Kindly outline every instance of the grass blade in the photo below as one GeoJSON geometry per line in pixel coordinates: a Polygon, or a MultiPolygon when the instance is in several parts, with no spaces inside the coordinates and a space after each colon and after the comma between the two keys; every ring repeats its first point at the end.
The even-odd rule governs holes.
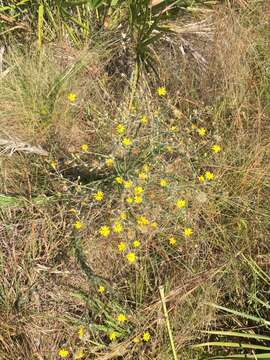
{"type": "Polygon", "coordinates": [[[43,30],[44,12],[44,6],[42,0],[39,5],[38,12],[38,49],[40,50],[42,46],[43,34],[43,30]]]}

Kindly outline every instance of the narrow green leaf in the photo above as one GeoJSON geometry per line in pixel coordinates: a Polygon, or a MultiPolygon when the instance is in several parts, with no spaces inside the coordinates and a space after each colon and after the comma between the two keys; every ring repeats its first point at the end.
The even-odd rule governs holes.
{"type": "Polygon", "coordinates": [[[248,349],[261,350],[265,350],[270,351],[270,346],[266,346],[260,345],[251,344],[232,342],[222,342],[218,341],[216,342],[210,342],[193,345],[193,348],[208,347],[220,347],[231,348],[248,349]]]}
{"type": "Polygon", "coordinates": [[[225,307],[221,306],[211,303],[210,304],[210,305],[220,310],[222,310],[229,313],[239,316],[243,318],[249,319],[264,325],[270,325],[270,321],[269,321],[265,319],[261,318],[249,314],[243,313],[245,312],[240,312],[236,310],[229,309],[225,307]]]}
{"type": "Polygon", "coordinates": [[[212,334],[216,335],[227,336],[232,336],[236,337],[249,338],[259,340],[266,340],[270,341],[270,336],[262,335],[247,333],[231,331],[225,331],[211,330],[209,331],[202,331],[202,333],[212,334]]]}

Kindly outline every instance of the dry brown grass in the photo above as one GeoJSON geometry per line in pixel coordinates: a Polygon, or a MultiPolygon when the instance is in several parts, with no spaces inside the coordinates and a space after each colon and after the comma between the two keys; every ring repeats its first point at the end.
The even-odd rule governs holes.
{"type": "MultiPolygon", "coordinates": [[[[198,331],[220,321],[206,303],[222,301],[239,306],[246,306],[250,280],[239,254],[265,259],[264,268],[269,267],[269,207],[266,200],[269,195],[269,128],[265,103],[265,69],[269,67],[269,50],[260,31],[264,27],[270,11],[257,10],[252,16],[245,8],[240,18],[231,6],[224,6],[210,18],[215,30],[214,39],[206,43],[204,38],[195,44],[209,62],[205,70],[181,55],[181,51],[175,47],[168,57],[163,55],[159,70],[170,95],[166,100],[158,99],[149,84],[141,82],[135,97],[133,114],[128,111],[130,91],[128,82],[110,77],[104,71],[103,55],[98,52],[73,53],[67,60],[65,48],[47,49],[39,58],[34,52],[30,56],[11,51],[7,57],[8,65],[15,68],[0,82],[0,131],[43,147],[51,153],[48,160],[33,154],[17,153],[1,158],[1,194],[21,194],[27,200],[24,207],[12,207],[1,210],[0,239],[0,358],[4,360],[27,359],[56,359],[58,349],[63,346],[73,350],[83,346],[87,359],[167,359],[171,357],[158,291],[159,286],[165,284],[167,303],[177,350],[181,358],[196,360],[201,356],[188,347],[198,336],[198,331]],[[109,239],[99,237],[98,228],[116,218],[126,205],[126,192],[116,188],[112,181],[117,174],[137,181],[137,171],[146,163],[150,164],[150,181],[144,184],[146,201],[143,206],[129,209],[125,237],[130,243],[139,236],[144,248],[138,250],[139,262],[133,268],[116,250],[120,235],[113,234],[109,239]],[[115,125],[123,120],[136,142],[131,152],[123,151],[115,134],[115,125]],[[67,73],[80,59],[83,64],[60,87],[56,95],[48,102],[48,96],[59,74],[67,73]],[[193,228],[194,236],[179,241],[177,248],[170,247],[166,241],[171,234],[177,236],[185,223],[193,228]],[[158,223],[158,228],[141,228],[135,224],[135,214],[141,213],[158,223]],[[196,178],[205,170],[214,171],[216,178],[212,185],[202,187],[196,178]],[[180,193],[189,204],[187,215],[180,216],[173,203],[180,193]],[[144,331],[151,331],[151,341],[136,345],[132,341],[136,335],[141,336],[144,331]],[[102,205],[93,202],[92,193],[101,187],[106,196],[102,205]],[[128,323],[123,330],[114,319],[120,311],[127,313],[128,323]],[[119,169],[107,169],[103,160],[112,154],[119,164],[119,169]],[[216,158],[205,151],[214,143],[222,143],[222,151],[216,158]],[[110,343],[107,334],[113,327],[123,335],[116,343],[110,343]],[[190,127],[194,123],[207,129],[207,137],[202,139],[190,127]],[[151,121],[146,129],[137,129],[139,118],[145,113],[151,121]],[[170,192],[161,189],[158,182],[162,176],[171,180],[170,192]],[[70,105],[65,97],[70,90],[78,95],[78,102],[70,105]],[[125,87],[125,93],[112,92],[113,80],[125,87]],[[74,231],[73,224],[79,218],[85,225],[79,233],[74,231]],[[90,156],[81,152],[79,146],[84,143],[90,144],[90,156]],[[80,325],[84,325],[86,334],[82,341],[78,337],[77,332],[80,325]],[[49,164],[50,159],[59,159],[56,172],[49,164]],[[107,287],[103,296],[96,292],[100,283],[107,287]],[[34,198],[44,194],[44,203],[35,204],[34,198]],[[266,56],[261,59],[257,47],[260,43],[266,56]],[[170,130],[171,126],[179,126],[176,133],[170,130]]],[[[160,53],[169,51],[166,44],[160,53]]]]}

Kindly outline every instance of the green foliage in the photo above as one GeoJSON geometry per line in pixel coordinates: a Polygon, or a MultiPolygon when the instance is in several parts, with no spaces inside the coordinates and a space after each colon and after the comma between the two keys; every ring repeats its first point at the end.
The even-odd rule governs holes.
{"type": "MultiPolygon", "coordinates": [[[[235,331],[234,329],[226,330],[216,330],[204,331],[202,332],[209,335],[209,336],[217,338],[218,341],[210,341],[203,343],[197,344],[192,348],[202,348],[207,347],[213,349],[220,348],[218,355],[207,357],[209,359],[269,359],[270,355],[270,337],[267,333],[270,325],[270,321],[261,315],[257,316],[249,313],[247,310],[241,311],[213,304],[209,304],[216,309],[231,315],[237,319],[239,325],[239,320],[243,319],[247,323],[248,327],[251,322],[253,326],[248,329],[235,331]],[[239,353],[231,353],[232,349],[238,349],[239,353]],[[263,330],[265,333],[261,334],[263,330]]],[[[269,285],[270,281],[270,277],[263,270],[254,260],[243,257],[245,261],[250,268],[252,274],[256,277],[257,281],[262,281],[265,285],[269,285]]],[[[263,311],[269,309],[270,305],[268,301],[263,299],[261,294],[260,298],[253,299],[262,307],[263,311]]]]}

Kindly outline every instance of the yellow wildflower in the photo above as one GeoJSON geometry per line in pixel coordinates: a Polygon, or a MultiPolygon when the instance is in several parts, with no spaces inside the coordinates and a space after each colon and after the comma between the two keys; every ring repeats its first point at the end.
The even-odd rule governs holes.
{"type": "Polygon", "coordinates": [[[65,349],[59,349],[58,354],[61,358],[65,358],[68,357],[69,353],[69,351],[65,349]]]}
{"type": "Polygon", "coordinates": [[[127,214],[125,212],[121,212],[119,216],[121,220],[126,220],[127,218],[127,214]]]}
{"type": "Polygon", "coordinates": [[[202,127],[198,129],[198,132],[199,136],[204,137],[206,133],[206,129],[203,127],[202,127]]]}
{"type": "Polygon", "coordinates": [[[125,125],[124,125],[120,123],[120,125],[119,123],[116,127],[116,130],[119,135],[121,135],[125,133],[126,129],[125,125]]]}
{"type": "Polygon", "coordinates": [[[126,316],[122,313],[117,316],[117,320],[120,322],[125,322],[127,320],[126,316]]]}
{"type": "Polygon", "coordinates": [[[76,230],[80,230],[82,228],[82,224],[79,220],[75,222],[74,225],[73,225],[76,230]]]}
{"type": "Polygon", "coordinates": [[[134,344],[135,343],[139,343],[140,341],[141,340],[137,337],[136,337],[132,340],[134,344]]]}
{"type": "Polygon", "coordinates": [[[106,159],[105,163],[108,167],[112,167],[114,162],[113,159],[109,158],[111,159],[106,159]]]}
{"type": "Polygon", "coordinates": [[[85,152],[87,152],[89,150],[89,146],[86,144],[82,144],[81,146],[81,150],[85,152]]]}
{"type": "Polygon", "coordinates": [[[118,245],[118,248],[119,252],[124,252],[126,248],[126,243],[122,242],[121,241],[118,245]]]}
{"type": "Polygon", "coordinates": [[[143,340],[146,342],[148,342],[150,340],[151,336],[149,332],[144,332],[143,336],[143,340]]]}
{"type": "Polygon", "coordinates": [[[124,181],[124,186],[125,188],[129,188],[132,187],[133,184],[132,181],[128,180],[129,181],[124,181]]]}
{"type": "Polygon", "coordinates": [[[130,138],[126,137],[122,140],[122,144],[125,146],[130,146],[132,144],[132,140],[130,138]]]}
{"type": "Polygon", "coordinates": [[[165,187],[168,186],[168,181],[165,179],[160,179],[160,185],[161,187],[165,187]]]}
{"type": "Polygon", "coordinates": [[[115,181],[119,184],[125,183],[124,182],[123,178],[118,176],[118,177],[115,178],[115,181]]]}
{"type": "Polygon", "coordinates": [[[176,202],[176,206],[181,209],[184,208],[185,208],[186,204],[186,201],[183,199],[178,199],[176,202]]]}
{"type": "Polygon", "coordinates": [[[81,326],[78,331],[78,334],[79,338],[83,338],[84,334],[84,328],[81,326]]]}
{"type": "Polygon", "coordinates": [[[137,205],[138,204],[142,203],[143,199],[142,196],[138,195],[135,195],[134,197],[134,201],[137,205]]]}
{"type": "Polygon", "coordinates": [[[140,178],[138,179],[145,180],[149,177],[148,176],[145,172],[140,172],[138,176],[140,178]]]}
{"type": "Polygon", "coordinates": [[[171,153],[173,152],[173,147],[169,145],[166,147],[168,152],[171,153]]]}
{"type": "Polygon", "coordinates": [[[97,191],[93,196],[96,201],[102,201],[104,197],[104,193],[101,191],[97,191]]]}
{"type": "Polygon", "coordinates": [[[213,145],[211,148],[211,150],[215,153],[217,153],[221,151],[221,147],[218,145],[213,145]]]}
{"type": "Polygon", "coordinates": [[[128,204],[132,204],[133,202],[133,198],[129,196],[129,198],[128,196],[126,200],[128,204]]]}
{"type": "Polygon", "coordinates": [[[144,189],[140,186],[136,186],[134,189],[134,193],[137,195],[139,195],[143,193],[144,191],[144,189]]]}
{"type": "Polygon", "coordinates": [[[138,240],[134,240],[136,241],[133,241],[133,247],[138,248],[136,247],[140,247],[140,242],[138,240]]]}
{"type": "Polygon", "coordinates": [[[191,127],[193,130],[197,128],[197,125],[193,123],[192,123],[191,127]]]}
{"type": "Polygon", "coordinates": [[[71,102],[73,102],[77,99],[77,95],[75,93],[71,92],[67,95],[67,99],[71,102]]]}
{"type": "Polygon", "coordinates": [[[169,244],[171,245],[175,245],[177,241],[176,240],[174,237],[170,237],[169,240],[169,244]]]}
{"type": "Polygon", "coordinates": [[[127,259],[130,264],[134,263],[136,260],[136,256],[134,252],[129,252],[126,256],[127,259]]]}
{"type": "Polygon", "coordinates": [[[110,228],[107,226],[101,226],[99,230],[100,235],[102,235],[104,237],[108,237],[110,233],[110,228]]]}
{"type": "Polygon", "coordinates": [[[142,168],[142,170],[146,173],[148,173],[150,169],[148,164],[144,164],[142,168]]]}
{"type": "Polygon", "coordinates": [[[205,180],[205,177],[202,175],[198,177],[199,180],[202,184],[205,180]]]}
{"type": "Polygon", "coordinates": [[[101,285],[100,285],[98,289],[98,291],[101,295],[102,294],[105,292],[105,287],[101,285]]]}
{"type": "Polygon", "coordinates": [[[190,237],[191,236],[193,232],[192,228],[188,227],[186,228],[184,228],[183,233],[184,236],[186,237],[190,237]]]}
{"type": "Polygon", "coordinates": [[[114,341],[117,337],[117,333],[113,331],[111,333],[110,331],[109,337],[110,341],[114,341]]]}
{"type": "Polygon", "coordinates": [[[50,161],[50,165],[55,171],[57,166],[57,161],[53,160],[50,161]]]}
{"type": "Polygon", "coordinates": [[[178,127],[176,126],[171,126],[170,130],[172,131],[170,132],[177,132],[178,131],[178,127]]]}
{"type": "Polygon", "coordinates": [[[165,96],[167,93],[167,91],[165,87],[163,85],[162,87],[158,87],[157,90],[157,94],[160,96],[165,96]]]}
{"type": "Polygon", "coordinates": [[[120,221],[116,221],[113,226],[113,231],[116,233],[120,233],[124,230],[123,229],[122,225],[120,221]]]}
{"type": "Polygon", "coordinates": [[[78,349],[74,355],[74,360],[78,360],[83,358],[85,355],[84,351],[82,349],[78,349]]]}
{"type": "Polygon", "coordinates": [[[206,171],[205,174],[205,178],[210,181],[211,180],[215,179],[214,178],[214,174],[211,172],[210,171],[206,171]]]}
{"type": "Polygon", "coordinates": [[[144,216],[139,216],[137,219],[137,224],[141,226],[143,225],[147,225],[149,224],[149,220],[144,216]]]}
{"type": "Polygon", "coordinates": [[[146,115],[142,116],[140,120],[141,124],[146,125],[147,125],[149,121],[146,115]]]}

